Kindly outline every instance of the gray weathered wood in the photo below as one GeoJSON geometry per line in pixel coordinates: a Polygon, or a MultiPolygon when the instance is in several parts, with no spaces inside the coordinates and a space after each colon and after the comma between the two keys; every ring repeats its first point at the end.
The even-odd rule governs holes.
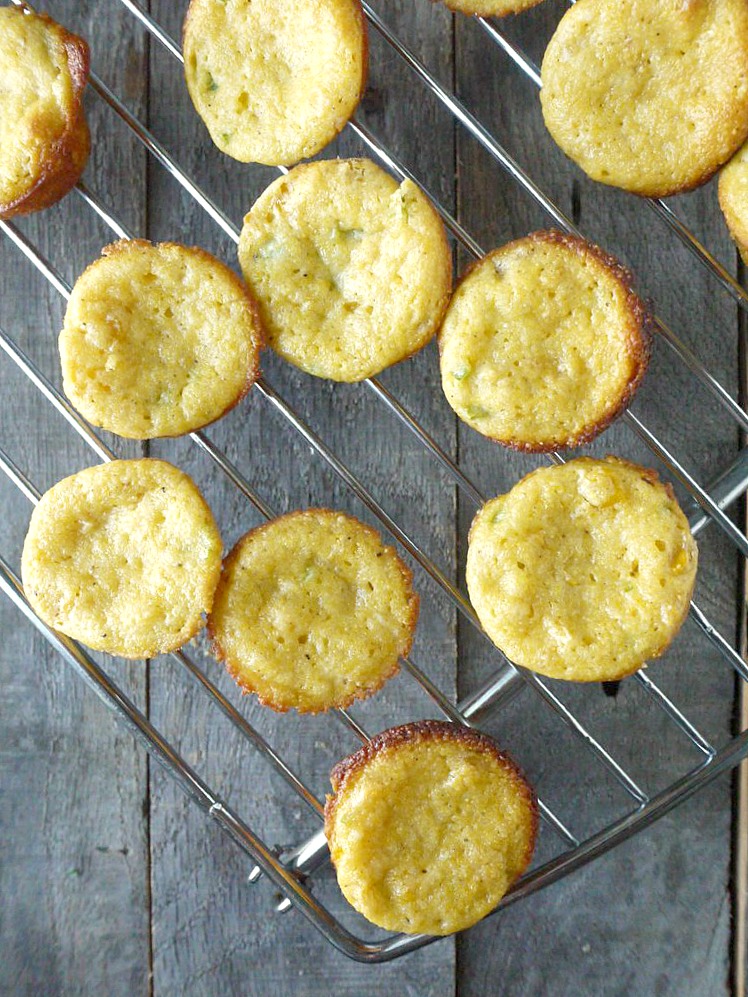
{"type": "MultiPolygon", "coordinates": [[[[165,778],[154,772],[152,823],[155,994],[206,994],[222,989],[260,995],[278,991],[317,994],[334,978],[336,994],[359,994],[365,977],[367,994],[408,991],[443,997],[453,993],[453,941],[397,965],[363,971],[323,943],[296,914],[272,914],[273,895],[264,884],[250,889],[243,881],[249,869],[231,845],[207,830],[165,778]]],[[[263,361],[267,378],[365,482],[387,509],[452,572],[454,497],[430,472],[429,459],[386,414],[364,386],[330,385],[294,371],[267,354],[263,361]]],[[[272,844],[291,844],[316,827],[299,802],[270,776],[264,763],[227,733],[226,725],[167,666],[157,663],[151,672],[152,717],[173,732],[182,749],[198,758],[205,771],[272,844]]],[[[377,523],[255,392],[234,414],[210,430],[263,498],[277,511],[318,504],[344,509],[377,523]]],[[[151,123],[154,131],[193,176],[237,223],[276,172],[235,163],[216,152],[187,99],[178,67],[154,47],[151,64],[151,123]]],[[[408,107],[399,97],[408,80],[403,65],[373,35],[370,81],[361,116],[448,201],[452,201],[452,130],[432,124],[434,111],[424,113],[423,127],[436,136],[425,149],[408,107]]],[[[330,765],[358,745],[331,717],[276,716],[247,696],[240,707],[320,795],[327,789],[330,765]]],[[[236,267],[235,249],[160,170],[151,175],[149,236],[199,242],[236,267]]],[[[414,656],[444,688],[454,689],[454,625],[451,611],[419,583],[423,602],[414,656]]],[[[440,402],[432,350],[385,376],[386,383],[410,405],[420,408],[449,448],[454,437],[452,421],[440,402]]],[[[228,545],[257,520],[257,514],[217,479],[214,471],[182,446],[153,445],[152,453],[180,454],[182,465],[205,481],[228,545]]],[[[416,715],[434,715],[434,708],[407,678],[399,678],[368,703],[351,710],[371,732],[416,715]]],[[[451,72],[450,20],[445,13],[404,2],[397,4],[397,17],[416,45],[428,39],[428,57],[448,79],[451,72]]],[[[156,3],[154,14],[177,37],[186,4],[156,3]]],[[[241,698],[220,667],[207,658],[206,669],[237,704],[241,698]]],[[[361,145],[346,134],[330,152],[362,155],[361,145]]],[[[334,892],[326,889],[337,911],[343,909],[334,892]]],[[[368,938],[372,929],[354,921],[368,938]]]]}
{"type": "MultiPolygon", "coordinates": [[[[275,895],[266,883],[246,885],[249,863],[145,757],[5,600],[0,600],[4,689],[0,880],[1,991],[10,994],[300,994],[409,994],[417,997],[652,994],[701,997],[728,993],[730,785],[722,780],[651,830],[569,879],[464,934],[382,967],[361,967],[333,951],[297,913],[274,914],[275,895]]],[[[373,5],[448,88],[454,77],[462,99],[586,233],[635,268],[643,291],[730,390],[736,392],[738,348],[735,308],[639,201],[587,182],[545,135],[533,86],[492,46],[476,22],[453,17],[427,0],[383,0],[373,5]]],[[[406,530],[463,589],[464,543],[473,508],[364,386],[331,385],[300,375],[267,353],[263,362],[268,381],[308,420],[406,530]]],[[[549,223],[372,31],[371,74],[361,116],[487,248],[549,223]]],[[[236,164],[214,150],[187,97],[178,67],[115,0],[49,0],[47,8],[92,40],[97,70],[236,223],[275,171],[236,164]]],[[[314,819],[169,659],[144,666],[110,662],[112,673],[199,771],[271,844],[286,848],[317,828],[314,819]]],[[[235,247],[94,96],[89,95],[95,154],[85,179],[136,234],[202,245],[235,266],[235,247]]],[[[487,725],[516,755],[547,800],[578,834],[589,833],[624,811],[625,793],[527,690],[487,725]]],[[[227,452],[262,498],[279,511],[316,504],[341,507],[379,525],[257,392],[208,433],[227,452]]],[[[700,760],[630,679],[613,700],[597,689],[553,687],[645,788],[652,793],[700,760]]],[[[651,373],[634,408],[703,482],[735,454],[739,441],[734,425],[659,342],[651,373]]],[[[503,453],[456,423],[441,394],[434,346],[381,378],[488,494],[496,494],[540,461],[503,453]]],[[[3,361],[3,445],[42,488],[94,459],[7,362],[3,361]]],[[[274,715],[237,691],[200,642],[190,649],[212,678],[321,796],[329,768],[357,743],[334,719],[274,715]]],[[[497,666],[498,657],[453,611],[442,593],[417,570],[422,612],[413,658],[448,692],[468,692],[497,666]]],[[[733,676],[689,625],[674,649],[648,672],[717,745],[730,734],[733,676]]],[[[63,305],[2,237],[0,320],[58,384],[55,342],[63,305]]],[[[70,281],[112,236],[73,195],[60,206],[22,224],[70,281]]],[[[170,440],[149,447],[192,473],[208,495],[229,547],[260,516],[190,443],[170,440]]],[[[729,637],[736,633],[737,560],[730,545],[711,527],[703,534],[698,600],[729,637]]],[[[405,676],[351,711],[369,731],[438,711],[405,676]]],[[[674,205],[732,269],[736,258],[718,215],[714,185],[674,205]]],[[[551,0],[505,26],[537,60],[565,3],[551,0]]],[[[29,509],[4,479],[0,485],[7,520],[2,550],[17,558],[29,509]]],[[[654,461],[621,423],[590,449],[654,461]]],[[[347,912],[328,869],[314,888],[347,923],[368,937],[375,933],[347,912]]],[[[153,15],[177,38],[186,1],[152,0],[153,15]]],[[[329,154],[366,154],[347,132],[329,154]]],[[[539,854],[548,858],[557,844],[544,832],[539,854]]],[[[117,441],[119,453],[138,451],[117,441]]]]}
{"type": "MultiPolygon", "coordinates": [[[[0,992],[16,995],[147,993],[149,970],[148,849],[146,756],[46,643],[4,597],[0,602],[2,688],[0,844],[0,992]]],[[[3,358],[2,446],[42,490],[67,473],[97,462],[95,457],[50,409],[30,383],[3,358]]],[[[64,307],[61,298],[4,237],[0,242],[0,323],[57,386],[60,382],[56,343],[64,307]]],[[[82,5],[70,1],[51,4],[59,20],[91,41],[94,65],[141,115],[145,109],[145,46],[129,17],[105,0],[82,5]]],[[[113,203],[122,205],[127,222],[138,225],[145,217],[144,155],[133,141],[111,142],[111,114],[90,94],[86,101],[94,148],[85,178],[113,203]]],[[[109,239],[73,193],[58,206],[17,224],[71,281],[109,239]]],[[[31,506],[3,477],[3,553],[16,567],[31,506]]],[[[145,701],[145,669],[142,663],[109,662],[110,674],[142,705],[145,701]]],[[[135,455],[141,447],[118,445],[123,454],[135,455]]]]}
{"type": "MultiPolygon", "coordinates": [[[[462,936],[458,949],[460,995],[577,993],[597,997],[628,994],[728,994],[730,835],[730,783],[727,777],[679,812],[584,871],[462,936]]],[[[737,326],[735,306],[699,270],[642,201],[589,182],[555,147],[543,126],[536,89],[493,47],[475,22],[458,25],[457,76],[466,101],[532,177],[587,234],[634,269],[642,293],[653,298],[659,314],[696,350],[710,369],[734,395],[737,391],[737,326]]],[[[490,726],[517,751],[542,794],[577,834],[587,835],[624,810],[627,799],[585,750],[526,693],[490,726]],[[526,729],[528,713],[538,723],[535,733],[526,729]]],[[[552,687],[645,789],[652,793],[699,762],[698,755],[663,721],[643,692],[627,679],[616,698],[606,698],[601,688],[552,687]]],[[[733,425],[660,341],[647,380],[633,408],[701,481],[706,482],[737,453],[738,435],[733,425]]],[[[729,733],[733,707],[733,676],[692,625],[687,625],[671,652],[647,671],[710,739],[723,744],[729,733]]],[[[458,138],[462,218],[487,249],[551,223],[530,199],[519,192],[471,141],[458,138]]],[[[712,527],[703,534],[697,598],[731,638],[736,631],[737,555],[712,527]]],[[[489,494],[497,494],[542,461],[493,450],[467,428],[459,436],[462,465],[476,472],[489,494]]],[[[714,184],[673,205],[733,271],[736,257],[718,212],[714,184]]],[[[506,32],[540,63],[543,47],[567,4],[555,1],[506,23],[506,32]]],[[[585,452],[613,452],[656,467],[658,462],[620,422],[585,452]]],[[[461,679],[468,688],[485,670],[485,652],[465,633],[461,679]]],[[[460,505],[464,532],[474,510],[460,505]]]]}

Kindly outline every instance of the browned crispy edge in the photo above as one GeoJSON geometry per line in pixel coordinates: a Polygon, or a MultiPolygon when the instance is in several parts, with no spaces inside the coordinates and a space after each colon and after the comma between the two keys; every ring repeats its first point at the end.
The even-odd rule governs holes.
{"type": "MultiPolygon", "coordinates": [[[[444,222],[431,201],[419,185],[415,184],[419,195],[436,222],[441,246],[441,260],[444,279],[444,292],[441,299],[434,312],[431,322],[426,331],[421,337],[419,344],[395,362],[400,363],[416,355],[436,336],[441,326],[452,296],[454,281],[452,252],[450,247],[444,222]]],[[[370,373],[367,377],[375,376],[393,363],[370,373]]],[[[403,188],[400,182],[399,189],[403,188]]],[[[367,378],[358,378],[359,381],[367,378]]]]}
{"type": "MultiPolygon", "coordinates": [[[[342,516],[348,520],[356,530],[367,533],[381,545],[383,552],[392,555],[408,591],[409,616],[406,622],[409,631],[408,642],[400,652],[400,657],[407,657],[411,649],[419,613],[420,598],[412,589],[413,574],[398,555],[394,548],[384,544],[377,530],[346,513],[326,508],[311,508],[304,510],[295,510],[273,519],[250,530],[239,539],[225,559],[215,595],[219,594],[226,583],[227,571],[239,557],[245,544],[254,536],[271,528],[280,522],[309,515],[338,518],[342,516]]],[[[242,675],[241,662],[229,657],[221,645],[213,623],[212,614],[208,614],[207,627],[212,644],[212,653],[217,660],[223,662],[227,670],[244,694],[255,694],[261,704],[281,713],[293,708],[299,713],[316,714],[332,708],[346,708],[355,701],[371,697],[391,678],[400,670],[399,658],[394,661],[391,668],[380,677],[380,681],[363,690],[338,700],[330,701],[326,706],[318,708],[301,707],[294,703],[263,695],[242,675]]]]}
{"type": "MultiPolygon", "coordinates": [[[[210,522],[220,538],[220,531],[210,507],[193,479],[174,464],[160,458],[144,457],[142,458],[119,459],[87,468],[61,479],[48,489],[33,511],[30,523],[36,516],[44,514],[44,500],[50,492],[77,476],[84,471],[101,469],[101,473],[105,475],[108,469],[115,465],[148,463],[163,465],[177,472],[189,482],[196,497],[204,508],[210,522]]],[[[113,648],[110,643],[87,643],[90,648],[130,660],[141,660],[177,650],[195,636],[205,625],[201,612],[197,617],[193,628],[176,642],[163,645],[150,644],[136,653],[122,649],[121,647],[113,648]]],[[[55,629],[54,621],[45,617],[42,609],[37,605],[33,588],[24,581],[25,594],[37,615],[49,626],[55,629]]],[[[206,602],[206,613],[211,610],[220,575],[220,562],[213,582],[208,581],[205,588],[206,602]]],[[[66,635],[74,639],[80,639],[77,634],[70,633],[66,635]]],[[[62,628],[56,628],[61,633],[67,633],[62,628]]]]}
{"type": "MultiPolygon", "coordinates": [[[[450,10],[469,16],[487,17],[491,16],[502,17],[513,14],[517,14],[538,5],[543,0],[485,0],[478,10],[465,11],[460,0],[441,0],[450,10]]],[[[439,2],[439,0],[432,0],[432,2],[439,2]]]]}
{"type": "MultiPolygon", "coordinates": [[[[589,256],[607,270],[610,277],[623,288],[629,315],[625,330],[625,347],[633,365],[633,371],[624,389],[597,421],[586,425],[575,435],[542,443],[498,438],[482,433],[480,434],[507,448],[526,453],[542,453],[577,447],[590,442],[603,432],[630,404],[646,373],[652,353],[654,318],[650,309],[635,292],[633,275],[623,264],[600,247],[577,236],[552,229],[537,231],[499,247],[469,266],[460,279],[456,291],[478,267],[487,261],[501,258],[505,252],[525,243],[545,243],[561,245],[582,258],[589,256]]],[[[442,342],[440,329],[439,341],[440,355],[442,342]]],[[[481,431],[469,426],[477,432],[481,431]]]]}
{"type": "MultiPolygon", "coordinates": [[[[346,119],[338,126],[326,133],[326,137],[303,158],[308,158],[317,154],[338,136],[355,113],[365,93],[368,81],[369,61],[370,48],[369,43],[368,26],[360,0],[346,0],[354,6],[354,11],[361,34],[361,45],[362,53],[361,76],[358,95],[346,119]]],[[[190,26],[190,22],[198,6],[204,4],[207,0],[191,0],[182,25],[182,47],[185,48],[186,37],[190,26]]],[[[262,163],[262,165],[274,166],[293,165],[293,159],[289,162],[262,163]]],[[[185,84],[196,112],[199,117],[203,120],[192,99],[186,79],[186,68],[185,70],[185,84]]],[[[231,155],[220,150],[225,155],[231,155]]]]}
{"type": "MultiPolygon", "coordinates": [[[[690,609],[690,600],[695,587],[698,570],[695,573],[688,599],[684,599],[684,608],[679,621],[674,626],[663,644],[650,658],[620,672],[608,675],[603,679],[571,679],[549,672],[543,672],[512,662],[517,667],[563,681],[583,683],[589,684],[602,681],[618,681],[633,674],[646,666],[647,662],[661,657],[671,645],[686,619],[690,609]]],[[[661,480],[658,473],[653,469],[644,467],[624,458],[609,454],[602,461],[626,466],[636,472],[653,487],[663,489],[670,500],[676,505],[684,519],[686,529],[690,532],[687,520],[678,502],[671,484],[661,480]]],[[[518,480],[510,491],[535,474],[552,472],[561,468],[554,466],[535,469],[518,480]]],[[[582,456],[561,466],[565,467],[575,463],[600,463],[601,459],[587,456],[582,456]]],[[[480,508],[473,519],[468,533],[468,547],[471,540],[476,522],[484,507],[480,508]]],[[[692,535],[693,542],[698,564],[698,546],[692,535]]]]}
{"type": "MultiPolygon", "coordinates": [[[[414,356],[432,340],[440,328],[451,298],[453,283],[452,255],[444,224],[434,205],[421,188],[416,184],[416,190],[437,224],[441,249],[440,253],[444,280],[444,293],[434,312],[431,322],[415,347],[395,362],[400,363],[414,356]]],[[[397,186],[397,180],[371,160],[365,157],[349,157],[303,163],[292,168],[286,176],[275,180],[259,195],[245,217],[245,222],[259,202],[273,186],[294,181],[294,176],[303,171],[327,168],[331,163],[350,164],[364,163],[387,175],[397,186]]],[[[312,372],[288,358],[282,357],[287,362],[313,376],[339,383],[358,383],[378,374],[392,364],[369,371],[359,376],[349,377],[323,377],[312,372]]],[[[241,260],[241,236],[238,249],[240,265],[245,272],[241,260]]],[[[259,301],[260,312],[262,315],[263,304],[259,301]]],[[[268,338],[268,345],[272,348],[272,344],[268,338]]],[[[269,321],[264,324],[269,328],[269,321]]],[[[403,188],[400,182],[398,189],[403,188]]]]}
{"type": "Polygon", "coordinates": [[[721,171],[718,183],[718,201],[730,235],[737,247],[744,263],[748,266],[748,219],[734,209],[732,201],[726,194],[724,181],[725,173],[721,171]]]}
{"type": "MultiPolygon", "coordinates": [[[[690,192],[708,183],[720,170],[739,150],[748,138],[748,114],[742,118],[736,114],[734,119],[735,125],[740,124],[740,130],[734,132],[735,137],[728,153],[705,167],[703,171],[687,183],[675,184],[659,187],[653,185],[636,189],[596,178],[594,182],[624,190],[639,197],[655,199],[664,198],[690,192]]],[[[582,169],[565,151],[564,155],[582,169]]]]}
{"type": "MultiPolygon", "coordinates": [[[[148,652],[143,657],[153,657],[157,654],[168,653],[177,649],[185,644],[205,627],[207,620],[207,616],[212,607],[220,577],[220,561],[212,571],[212,579],[206,579],[204,619],[202,613],[198,615],[194,626],[188,634],[172,645],[163,646],[148,652]]],[[[158,458],[133,458],[130,462],[141,461],[146,461],[158,463],[174,469],[191,485],[194,495],[202,505],[220,541],[221,533],[210,506],[192,477],[180,468],[168,461],[158,458]]]]}
{"type": "MultiPolygon", "coordinates": [[[[258,304],[247,284],[223,262],[202,248],[195,246],[187,246],[173,242],[153,243],[144,239],[122,239],[103,247],[100,257],[89,264],[79,276],[78,280],[99,266],[104,258],[150,249],[172,248],[200,257],[212,266],[218,268],[228,277],[235,288],[245,301],[250,311],[252,330],[252,341],[248,357],[247,377],[240,391],[231,403],[226,406],[224,410],[207,423],[195,424],[180,434],[163,434],[144,438],[175,438],[213,424],[223,417],[240,403],[260,376],[260,353],[265,341],[265,331],[258,304]]],[[[144,437],[121,433],[98,421],[87,417],[92,424],[116,433],[122,438],[143,439],[144,437]]]]}
{"type": "MultiPolygon", "coordinates": [[[[730,151],[724,156],[706,166],[701,173],[695,175],[691,181],[680,184],[675,183],[659,186],[653,184],[637,187],[627,186],[608,180],[594,178],[594,182],[624,190],[639,197],[650,198],[664,198],[692,191],[709,182],[742,146],[748,137],[748,115],[738,113],[733,116],[733,143],[730,151]]],[[[548,133],[565,156],[587,175],[581,166],[556,141],[550,130],[546,124],[548,133]]],[[[545,123],[545,114],[541,95],[541,109],[545,123]]],[[[563,19],[571,13],[572,7],[564,15],[563,19]]],[[[543,68],[541,64],[541,80],[543,75],[543,68]]],[[[748,66],[745,74],[748,78],[748,66]]]]}
{"type": "MultiPolygon", "coordinates": [[[[744,128],[737,133],[738,139],[725,156],[707,166],[698,176],[689,182],[678,185],[674,183],[667,186],[657,187],[653,185],[637,189],[632,187],[625,187],[620,184],[607,180],[589,177],[593,182],[625,191],[637,197],[652,199],[660,199],[691,192],[708,183],[743,145],[748,135],[748,115],[746,115],[744,128]]],[[[585,175],[589,176],[578,163],[562,149],[560,145],[558,147],[570,161],[574,163],[585,175]]]]}
{"type": "Polygon", "coordinates": [[[357,751],[336,764],[329,775],[334,793],[326,795],[324,818],[324,829],[328,843],[332,848],[337,805],[345,793],[350,781],[358,775],[374,758],[383,753],[395,752],[403,744],[450,741],[490,756],[510,775],[516,788],[524,795],[530,815],[531,830],[524,863],[515,880],[520,877],[531,861],[537,836],[539,813],[537,798],[533,788],[520,768],[509,755],[502,751],[493,739],[484,733],[463,725],[433,720],[423,720],[405,724],[379,733],[357,751]]]}
{"type": "Polygon", "coordinates": [[[0,219],[7,219],[41,210],[61,199],[77,182],[86,164],[90,150],[90,136],[83,109],[83,92],[87,83],[90,69],[90,50],[86,41],[68,31],[47,15],[34,13],[25,6],[17,9],[20,16],[31,17],[43,22],[50,32],[58,36],[66,54],[72,86],[72,96],[70,112],[64,131],[58,140],[50,146],[38,177],[31,187],[13,201],[0,205],[0,219]]]}

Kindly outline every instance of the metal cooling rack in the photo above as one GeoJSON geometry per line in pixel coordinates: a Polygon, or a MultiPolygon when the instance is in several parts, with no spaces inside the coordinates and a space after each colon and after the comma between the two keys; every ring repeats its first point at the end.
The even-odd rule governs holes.
{"type": "MultiPolygon", "coordinates": [[[[648,825],[748,755],[748,730],[719,747],[712,744],[644,671],[631,678],[697,751],[698,763],[657,795],[649,796],[540,677],[517,669],[492,646],[497,670],[486,683],[455,705],[410,659],[401,664],[451,722],[475,726],[523,686],[529,687],[623,788],[631,804],[624,814],[590,837],[580,841],[544,803],[540,803],[542,819],[557,841],[557,855],[527,874],[504,899],[498,910],[571,873],[648,825]]],[[[431,942],[426,936],[391,935],[372,943],[350,932],[311,892],[312,874],[327,856],[322,830],[283,856],[267,844],[211,788],[79,645],[48,628],[29,607],[16,572],[0,555],[0,587],[48,642],[77,672],[193,800],[256,864],[249,877],[252,882],[264,874],[287,896],[278,908],[297,907],[336,948],[359,961],[382,962],[431,942]]],[[[467,599],[433,560],[387,513],[377,499],[264,377],[254,389],[279,412],[430,577],[461,616],[480,632],[479,621],[467,599]]],[[[706,490],[632,412],[622,418],[695,501],[690,521],[694,534],[713,522],[745,556],[748,552],[748,541],[724,511],[748,489],[748,451],[743,450],[706,490]]],[[[572,221],[543,193],[526,172],[448,89],[444,89],[367,2],[362,3],[369,23],[503,170],[546,212],[552,223],[568,232],[579,233],[572,221]]],[[[239,229],[188,176],[174,156],[129,111],[116,94],[93,73],[90,88],[128,126],[151,155],[233,241],[238,241],[239,229]]],[[[172,654],[246,740],[320,819],[323,811],[321,802],[185,651],[172,654]]],[[[103,462],[118,455],[103,442],[5,331],[0,328],[0,347],[103,462]]],[[[398,400],[375,378],[365,385],[423,446],[476,508],[485,497],[398,400]]],[[[748,429],[748,415],[661,318],[656,320],[658,332],[690,374],[703,384],[743,433],[748,429]]],[[[748,294],[662,201],[649,201],[651,207],[740,306],[748,310],[748,294]]],[[[190,438],[265,518],[274,514],[240,471],[202,430],[190,438]]],[[[38,249],[11,223],[0,222],[0,229],[65,299],[71,288],[38,249]]],[[[690,616],[704,637],[742,679],[748,682],[748,667],[729,641],[712,625],[698,605],[691,604],[690,616]]],[[[393,175],[418,181],[359,119],[348,126],[393,175]]],[[[476,19],[488,36],[538,86],[539,70],[491,21],[476,19]]],[[[183,60],[178,46],[134,0],[119,0],[173,59],[183,60]]],[[[120,239],[133,237],[100,198],[81,182],[75,192],[120,239]]],[[[32,504],[41,495],[8,454],[0,448],[0,468],[32,504]]],[[[425,187],[457,244],[478,258],[484,251],[425,187]]],[[[364,742],[369,735],[348,712],[340,710],[337,716],[364,742]]],[[[549,458],[559,464],[564,459],[555,453],[549,458]]]]}

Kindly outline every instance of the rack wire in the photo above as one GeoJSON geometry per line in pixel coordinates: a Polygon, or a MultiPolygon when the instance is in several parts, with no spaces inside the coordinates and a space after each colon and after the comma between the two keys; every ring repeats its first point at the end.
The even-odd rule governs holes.
{"type": "MultiPolygon", "coordinates": [[[[696,762],[668,787],[650,797],[546,681],[516,667],[491,645],[496,669],[488,680],[456,704],[410,658],[402,661],[403,668],[450,722],[476,726],[523,688],[529,688],[621,787],[630,803],[627,810],[602,829],[581,841],[551,808],[540,800],[541,818],[557,840],[558,853],[525,876],[503,900],[498,910],[564,877],[647,826],[748,755],[748,731],[716,747],[648,675],[641,671],[631,678],[694,749],[696,762]]],[[[264,873],[286,896],[279,909],[296,906],[331,943],[352,958],[370,962],[386,961],[434,940],[423,936],[390,935],[373,943],[351,932],[312,894],[312,874],[326,859],[326,843],[321,830],[282,855],[263,841],[184,759],[81,646],[49,629],[31,610],[12,565],[0,555],[0,588],[197,804],[256,864],[248,877],[253,883],[264,873]]],[[[485,638],[473,608],[442,567],[390,516],[384,506],[264,376],[254,389],[278,412],[424,571],[459,615],[485,638]]],[[[741,555],[748,555],[748,540],[725,511],[748,489],[748,451],[742,451],[708,488],[699,483],[683,464],[631,411],[622,418],[692,498],[691,530],[697,534],[710,523],[723,532],[741,555]]],[[[582,234],[471,112],[429,72],[366,0],[362,4],[370,25],[502,169],[565,231],[582,234]]],[[[170,655],[318,819],[323,813],[322,802],[222,692],[187,652],[170,655]]],[[[231,240],[238,243],[239,231],[232,221],[190,177],[178,161],[95,73],[90,87],[169,174],[231,240]]],[[[114,460],[117,455],[75,411],[8,333],[0,327],[0,348],[102,461],[114,460]]],[[[481,491],[407,409],[377,378],[364,384],[452,479],[466,500],[477,508],[486,500],[481,491]]],[[[661,318],[656,319],[657,331],[679,362],[703,385],[741,431],[748,430],[748,414],[661,318]]],[[[650,205],[722,288],[743,308],[748,308],[748,294],[662,201],[650,205]]],[[[191,434],[192,442],[265,519],[275,513],[206,431],[191,434]]],[[[71,287],[43,254],[14,224],[0,221],[0,230],[65,299],[71,287]]],[[[748,666],[698,605],[691,603],[690,618],[707,641],[741,679],[748,682],[748,666]]],[[[399,179],[419,180],[358,117],[348,125],[368,150],[399,179]]],[[[493,22],[478,18],[482,30],[539,87],[538,68],[493,22]]],[[[122,4],[173,60],[183,60],[179,47],[135,0],[111,0],[122,4]]],[[[80,182],[75,193],[119,239],[134,237],[99,195],[80,182]]],[[[481,246],[424,185],[456,243],[477,259],[484,253],[481,246]]],[[[40,493],[7,452],[0,448],[0,468],[32,505],[40,493]]],[[[369,735],[348,711],[337,711],[340,721],[363,742],[369,735]]],[[[549,458],[559,464],[565,458],[555,453],[549,458]]]]}

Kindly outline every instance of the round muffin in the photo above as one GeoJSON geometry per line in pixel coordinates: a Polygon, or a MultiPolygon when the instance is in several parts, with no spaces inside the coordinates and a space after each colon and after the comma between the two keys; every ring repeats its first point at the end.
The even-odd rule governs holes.
{"type": "Polygon", "coordinates": [[[746,143],[722,170],[719,178],[718,189],[719,203],[731,235],[738,248],[744,263],[748,264],[748,145],[746,143]]]}
{"type": "Polygon", "coordinates": [[[22,574],[26,596],[38,615],[50,626],[92,648],[128,658],[146,658],[178,648],[202,629],[202,615],[210,610],[221,567],[221,539],[212,514],[194,483],[186,474],[160,459],[117,460],[89,468],[64,479],[47,491],[33,512],[23,549],[22,574]]]}
{"type": "Polygon", "coordinates": [[[543,0],[443,0],[444,4],[452,10],[463,14],[487,17],[494,16],[502,17],[511,14],[515,14],[537,5],[543,0]]]}
{"type": "Polygon", "coordinates": [[[256,380],[262,339],[260,319],[254,301],[241,280],[228,267],[203,250],[170,243],[154,244],[141,240],[123,240],[105,248],[100,259],[91,264],[77,280],[70,297],[59,342],[64,390],[71,402],[89,422],[127,438],[144,439],[185,434],[214,421],[238,403],[256,380]]]}
{"type": "Polygon", "coordinates": [[[609,456],[606,461],[583,457],[563,465],[538,469],[519,481],[508,494],[489,501],[477,514],[470,530],[467,563],[467,582],[471,601],[488,636],[515,664],[554,678],[578,681],[611,681],[628,675],[666,650],[688,613],[697,567],[697,548],[670,486],[660,483],[655,472],[609,456]]]}
{"type": "Polygon", "coordinates": [[[434,336],[448,301],[452,278],[451,256],[441,218],[421,191],[409,179],[400,184],[368,159],[319,161],[299,166],[270,185],[245,217],[239,247],[239,259],[244,276],[259,303],[270,346],[285,359],[310,374],[338,381],[360,381],[415,353],[434,336]]]}
{"type": "Polygon", "coordinates": [[[394,931],[445,935],[469,927],[490,912],[531,862],[537,831],[538,813],[535,795],[519,769],[488,736],[462,726],[434,721],[422,721],[384,731],[331,771],[334,795],[326,797],[325,830],[341,891],[354,908],[378,926],[394,931]]]}
{"type": "Polygon", "coordinates": [[[693,188],[707,181],[748,137],[748,3],[744,0],[580,0],[564,14],[543,58],[541,102],[546,125],[557,143],[592,179],[646,196],[662,197],[693,188]]]}
{"type": "Polygon", "coordinates": [[[412,575],[392,548],[383,545],[377,532],[350,516],[321,508],[291,513],[256,528],[240,539],[226,560],[208,624],[217,654],[244,692],[256,693],[261,703],[282,712],[294,707],[300,712],[315,713],[370,696],[399,670],[399,657],[409,654],[418,613],[418,599],[411,589],[412,575]]]}
{"type": "Polygon", "coordinates": [[[192,0],[186,15],[183,40],[186,83],[194,105],[218,148],[236,160],[274,165],[290,164],[315,155],[340,132],[356,109],[367,83],[367,36],[360,0],[192,0]]]}
{"type": "Polygon", "coordinates": [[[540,231],[493,251],[467,272],[450,303],[439,336],[442,385],[449,404],[463,421],[484,435],[515,449],[538,452],[576,446],[593,439],[629,404],[644,375],[650,356],[651,338],[647,310],[632,288],[632,276],[613,258],[584,240],[555,231],[540,231]]]}
{"type": "Polygon", "coordinates": [[[13,7],[3,7],[0,11],[0,218],[6,219],[46,208],[61,198],[75,185],[85,166],[90,148],[90,139],[82,105],[83,93],[89,74],[89,49],[85,41],[69,32],[48,17],[13,7]]]}

